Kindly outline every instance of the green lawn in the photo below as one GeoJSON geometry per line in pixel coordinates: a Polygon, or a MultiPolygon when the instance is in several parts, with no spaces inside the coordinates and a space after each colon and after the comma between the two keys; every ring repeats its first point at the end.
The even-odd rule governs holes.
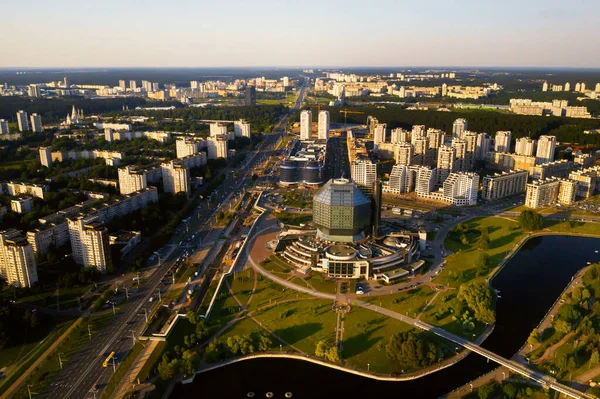
{"type": "MultiPolygon", "coordinates": [[[[90,289],[90,286],[80,286],[66,289],[68,288],[63,288],[58,291],[58,304],[60,310],[64,310],[73,308],[77,308],[79,304],[78,300],[90,289]]],[[[57,308],[57,294],[56,290],[50,291],[21,298],[16,301],[19,303],[29,303],[34,305],[47,307],[56,310],[57,308]]]]}
{"type": "Polygon", "coordinates": [[[408,291],[395,293],[390,295],[386,295],[360,298],[365,301],[394,311],[411,317],[416,317],[426,304],[435,294],[434,290],[428,286],[424,286],[408,291]]]}
{"type": "Polygon", "coordinates": [[[274,306],[254,314],[257,320],[283,339],[303,351],[312,355],[314,354],[317,341],[324,340],[333,345],[335,337],[335,329],[337,317],[335,312],[331,310],[332,302],[328,300],[315,299],[311,299],[284,303],[274,306]]]}
{"type": "Polygon", "coordinates": [[[243,305],[247,304],[249,299],[252,294],[252,290],[254,286],[254,273],[253,269],[247,269],[243,271],[234,275],[231,285],[231,289],[234,294],[243,305]]]}
{"type": "Polygon", "coordinates": [[[248,308],[250,310],[258,309],[264,306],[286,300],[306,298],[312,298],[307,294],[299,293],[293,290],[284,287],[261,276],[258,276],[258,284],[252,300],[248,308]]]}
{"type": "Polygon", "coordinates": [[[544,220],[544,228],[546,228],[553,231],[569,233],[594,234],[600,235],[600,223],[590,223],[570,221],[544,220]]]}
{"type": "Polygon", "coordinates": [[[377,343],[381,341],[387,342],[390,336],[396,333],[408,331],[414,329],[406,323],[393,319],[387,317],[363,308],[353,307],[350,313],[346,315],[344,323],[344,335],[342,357],[348,366],[365,370],[369,369],[370,371],[387,374],[392,372],[399,373],[403,370],[407,371],[411,371],[410,367],[400,363],[390,360],[386,355],[385,350],[379,350],[377,343]]]}
{"type": "Polygon", "coordinates": [[[324,274],[317,272],[312,271],[309,276],[305,278],[308,283],[318,291],[332,294],[336,294],[336,287],[337,283],[335,279],[330,280],[326,278],[324,274]]]}
{"type": "MultiPolygon", "coordinates": [[[[94,334],[101,330],[110,320],[113,316],[111,312],[100,315],[91,315],[87,321],[84,320],[77,328],[73,330],[69,336],[45,362],[38,368],[35,371],[28,380],[28,384],[31,385],[31,390],[35,392],[41,392],[45,386],[52,382],[53,378],[59,373],[60,369],[58,355],[60,352],[63,362],[67,362],[77,354],[89,340],[88,331],[88,324],[90,325],[92,334],[94,334]]],[[[27,386],[22,386],[13,397],[17,399],[24,399],[28,398],[27,386]]]]}
{"type": "Polygon", "coordinates": [[[476,232],[467,234],[468,244],[463,244],[460,240],[460,234],[449,233],[444,244],[446,249],[450,250],[454,253],[446,258],[446,268],[435,278],[434,282],[457,288],[462,284],[478,277],[485,278],[491,269],[497,265],[524,235],[518,223],[501,217],[488,217],[484,218],[474,218],[463,224],[470,229],[476,229],[487,226],[490,240],[489,249],[485,252],[489,255],[488,266],[484,268],[477,267],[477,263],[483,251],[479,250],[477,243],[480,234],[476,232]]]}
{"type": "Polygon", "coordinates": [[[158,361],[161,359],[163,351],[166,346],[166,342],[160,341],[157,345],[155,349],[150,356],[138,374],[139,381],[143,383],[145,381],[152,375],[154,374],[154,369],[158,361]]]}

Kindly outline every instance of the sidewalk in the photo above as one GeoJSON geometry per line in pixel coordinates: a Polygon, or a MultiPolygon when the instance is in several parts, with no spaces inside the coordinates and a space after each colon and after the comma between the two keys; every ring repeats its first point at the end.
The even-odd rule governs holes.
{"type": "Polygon", "coordinates": [[[149,340],[127,372],[122,378],[120,383],[109,398],[121,398],[125,396],[125,394],[131,390],[131,388],[135,388],[136,383],[136,379],[143,367],[146,363],[157,346],[160,341],[153,340],[149,340]]]}

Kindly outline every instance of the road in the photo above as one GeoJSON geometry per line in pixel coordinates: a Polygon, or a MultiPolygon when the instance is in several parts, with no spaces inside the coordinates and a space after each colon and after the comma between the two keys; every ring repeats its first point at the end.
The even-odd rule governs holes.
{"type": "MultiPolygon", "coordinates": [[[[68,360],[64,367],[51,384],[38,395],[45,398],[81,398],[93,396],[91,390],[95,385],[98,389],[97,396],[110,379],[113,372],[112,367],[102,368],[102,363],[108,353],[114,351],[118,359],[123,359],[133,346],[133,336],[139,336],[145,325],[145,310],[149,315],[158,301],[149,302],[151,296],[157,296],[159,288],[164,294],[171,280],[165,278],[165,283],[161,282],[165,277],[170,267],[185,253],[185,249],[178,245],[178,240],[174,237],[166,247],[170,249],[169,253],[145,280],[141,287],[129,290],[129,297],[106,327],[97,333],[74,358],[68,360]]],[[[287,124],[293,112],[301,107],[306,90],[306,84],[299,89],[299,94],[294,107],[281,117],[272,134],[268,134],[256,150],[250,152],[240,169],[246,171],[235,177],[226,172],[226,180],[211,194],[211,199],[204,204],[192,215],[187,225],[183,221],[178,230],[187,232],[184,236],[189,237],[195,233],[199,233],[193,244],[197,247],[212,227],[213,219],[217,213],[227,205],[227,201],[233,200],[233,193],[238,193],[249,184],[255,167],[266,161],[277,142],[285,132],[287,124]]],[[[118,295],[121,299],[124,294],[121,289],[118,295]]]]}

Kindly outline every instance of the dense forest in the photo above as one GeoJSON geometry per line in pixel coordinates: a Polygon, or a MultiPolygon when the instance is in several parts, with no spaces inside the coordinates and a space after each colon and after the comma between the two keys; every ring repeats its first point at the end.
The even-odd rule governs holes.
{"type": "Polygon", "coordinates": [[[261,105],[259,106],[221,107],[198,108],[190,107],[164,111],[137,111],[136,114],[153,117],[157,120],[168,118],[183,119],[170,122],[160,122],[160,128],[166,130],[192,132],[208,132],[207,124],[197,123],[193,120],[233,120],[244,119],[251,124],[251,128],[252,132],[266,132],[270,131],[272,126],[277,122],[282,113],[286,112],[286,107],[279,105],[261,105]]]}
{"type": "MultiPolygon", "coordinates": [[[[370,115],[378,119],[380,123],[387,123],[388,130],[399,127],[411,130],[411,125],[424,125],[429,128],[440,128],[450,135],[454,120],[458,118],[464,118],[468,120],[468,129],[477,132],[486,132],[493,135],[496,131],[505,130],[512,131],[513,139],[528,136],[536,138],[543,134],[556,135],[559,142],[600,145],[600,135],[583,135],[584,130],[600,128],[600,120],[594,119],[585,119],[515,115],[496,112],[473,110],[458,112],[421,111],[409,111],[395,105],[387,105],[383,107],[357,107],[352,110],[365,112],[362,114],[348,114],[346,122],[365,124],[368,116],[370,115]]],[[[344,123],[344,116],[334,108],[330,110],[332,122],[344,123]]]]}
{"type": "Polygon", "coordinates": [[[88,99],[81,97],[68,97],[48,99],[44,98],[40,98],[32,99],[28,97],[8,96],[4,97],[0,96],[0,119],[5,119],[9,121],[16,121],[16,113],[20,110],[24,110],[29,114],[36,113],[42,116],[44,124],[55,123],[64,120],[67,114],[71,113],[73,105],[78,109],[83,109],[85,115],[101,113],[111,111],[120,111],[125,104],[130,109],[146,104],[146,100],[139,97],[98,99],[88,99]]]}

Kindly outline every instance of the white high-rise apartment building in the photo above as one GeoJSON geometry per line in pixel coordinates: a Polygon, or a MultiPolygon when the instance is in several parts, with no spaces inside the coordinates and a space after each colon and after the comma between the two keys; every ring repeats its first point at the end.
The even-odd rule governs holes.
{"type": "Polygon", "coordinates": [[[375,125],[373,136],[374,134],[374,145],[376,146],[381,143],[385,143],[386,136],[387,124],[383,124],[379,123],[375,125]]]}
{"type": "Polygon", "coordinates": [[[84,217],[84,216],[67,219],[72,250],[73,258],[76,263],[88,267],[93,267],[99,270],[100,272],[105,273],[111,262],[109,234],[107,229],[96,215],[84,217]]]}
{"type": "Polygon", "coordinates": [[[41,116],[39,116],[39,115],[35,113],[30,116],[31,126],[31,130],[36,133],[38,133],[43,132],[43,128],[41,116]]]}
{"type": "Polygon", "coordinates": [[[238,120],[239,121],[234,122],[234,136],[237,137],[245,137],[250,138],[251,136],[250,123],[249,123],[242,119],[238,120]]]}
{"type": "Polygon", "coordinates": [[[390,174],[389,179],[388,191],[391,193],[398,194],[405,193],[409,191],[408,177],[408,167],[405,165],[394,165],[390,174]]]}
{"type": "Polygon", "coordinates": [[[40,147],[39,149],[40,161],[43,167],[44,166],[49,167],[51,166],[53,161],[52,158],[52,151],[51,147],[40,147]]]}
{"type": "Polygon", "coordinates": [[[0,134],[9,134],[10,132],[9,125],[8,127],[8,122],[4,119],[0,119],[0,134]]]}
{"type": "Polygon", "coordinates": [[[419,137],[413,140],[411,136],[411,141],[413,141],[413,152],[413,156],[412,163],[418,165],[425,165],[432,166],[427,163],[426,155],[428,148],[428,141],[427,137],[419,137]]]}
{"type": "Polygon", "coordinates": [[[527,184],[527,187],[525,201],[525,206],[534,209],[546,206],[553,204],[557,201],[560,184],[559,180],[553,179],[542,179],[538,180],[535,180],[531,183],[527,184]]]}
{"type": "Polygon", "coordinates": [[[559,187],[558,198],[557,199],[560,204],[567,205],[571,205],[575,203],[576,194],[577,190],[578,182],[576,181],[565,179],[560,179],[560,183],[559,187]]]}
{"type": "Polygon", "coordinates": [[[227,142],[224,138],[218,137],[210,137],[207,141],[207,159],[227,158],[228,154],[228,146],[227,142]]]}
{"type": "Polygon", "coordinates": [[[435,186],[436,182],[437,171],[436,168],[431,169],[424,166],[420,166],[416,171],[416,179],[415,190],[419,196],[428,196],[433,190],[435,186]]]}
{"type": "Polygon", "coordinates": [[[479,183],[479,175],[475,173],[466,173],[463,172],[459,173],[451,173],[444,182],[443,189],[444,196],[447,201],[457,206],[472,206],[477,204],[477,198],[479,183]]]}
{"type": "Polygon", "coordinates": [[[440,184],[444,182],[450,174],[455,170],[456,150],[454,147],[445,146],[441,146],[438,150],[437,167],[437,180],[440,184]]]}
{"type": "Polygon", "coordinates": [[[436,149],[443,145],[444,141],[445,132],[440,129],[436,129],[430,128],[429,130],[428,128],[426,135],[428,139],[428,148],[431,149],[436,149]]]}
{"type": "Polygon", "coordinates": [[[391,134],[391,143],[393,144],[408,143],[410,142],[410,132],[404,129],[400,128],[395,128],[397,129],[392,129],[391,134]]]}
{"type": "Polygon", "coordinates": [[[29,131],[30,130],[27,112],[20,110],[17,114],[17,120],[20,133],[21,132],[29,131]]]}
{"type": "Polygon", "coordinates": [[[137,87],[136,81],[134,80],[130,80],[129,85],[130,89],[135,90],[137,87]]]}
{"type": "Polygon", "coordinates": [[[40,95],[39,86],[35,84],[30,84],[28,87],[28,95],[31,97],[40,97],[40,95]]]}
{"type": "Polygon", "coordinates": [[[352,166],[352,178],[356,183],[356,184],[368,187],[372,187],[377,178],[377,164],[373,163],[369,160],[356,160],[352,166]]]}
{"type": "Polygon", "coordinates": [[[328,140],[329,136],[330,124],[330,116],[329,111],[324,110],[319,112],[318,119],[318,139],[323,140],[328,140]]]}
{"type": "Polygon", "coordinates": [[[179,162],[175,161],[166,162],[161,164],[162,175],[164,191],[173,194],[181,192],[190,193],[190,184],[189,186],[190,177],[188,169],[179,162]]]}
{"type": "Polygon", "coordinates": [[[416,140],[416,139],[424,137],[426,134],[425,126],[423,125],[414,125],[412,126],[411,135],[411,140],[416,140]]]}
{"type": "Polygon", "coordinates": [[[181,158],[197,154],[199,151],[201,142],[200,142],[193,138],[185,137],[178,137],[176,141],[176,154],[177,158],[181,158]]]}
{"type": "Polygon", "coordinates": [[[458,138],[462,137],[463,132],[465,132],[468,128],[468,122],[466,119],[462,118],[458,118],[453,122],[452,135],[453,138],[458,138]]]}
{"type": "Polygon", "coordinates": [[[227,125],[228,124],[224,123],[215,122],[210,124],[210,137],[214,137],[222,135],[227,135],[227,125]]]}
{"type": "Polygon", "coordinates": [[[302,110],[300,117],[300,140],[310,140],[312,131],[312,112],[309,110],[302,110]]]}
{"type": "Polygon", "coordinates": [[[38,282],[38,278],[34,252],[31,246],[22,234],[15,229],[0,231],[0,276],[9,284],[19,287],[31,287],[34,283],[38,282]]]}
{"type": "Polygon", "coordinates": [[[403,143],[398,144],[397,151],[396,164],[400,165],[404,165],[408,166],[411,165],[413,157],[413,147],[410,143],[406,142],[401,142],[403,143]]]}
{"type": "Polygon", "coordinates": [[[486,160],[488,152],[490,151],[492,139],[487,133],[479,133],[477,136],[476,151],[475,158],[478,160],[486,160]]]}
{"type": "Polygon", "coordinates": [[[119,80],[119,87],[124,90],[127,88],[126,81],[124,80],[119,80]]]}
{"type": "Polygon", "coordinates": [[[494,148],[496,152],[510,152],[511,136],[511,132],[509,131],[499,131],[496,133],[495,140],[495,144],[494,148]]]}
{"type": "Polygon", "coordinates": [[[466,149],[465,160],[463,164],[464,168],[464,171],[472,171],[474,167],[476,157],[477,145],[477,133],[468,131],[464,131],[462,135],[462,139],[466,145],[466,149]]]}
{"type": "Polygon", "coordinates": [[[452,141],[452,146],[455,150],[455,165],[454,167],[455,171],[460,171],[465,172],[469,171],[470,163],[469,157],[467,155],[467,143],[465,140],[458,138],[454,138],[452,141]]]}
{"type": "Polygon", "coordinates": [[[536,164],[543,164],[551,162],[554,160],[554,157],[556,145],[556,136],[541,135],[538,140],[536,155],[536,164]]]}
{"type": "Polygon", "coordinates": [[[515,153],[518,155],[533,156],[535,150],[536,144],[536,140],[532,139],[528,137],[523,137],[516,140],[515,153]]]}
{"type": "Polygon", "coordinates": [[[285,76],[283,77],[282,78],[282,83],[284,87],[288,87],[290,86],[289,77],[285,76]]]}
{"type": "Polygon", "coordinates": [[[126,167],[118,169],[118,176],[120,193],[124,195],[128,194],[145,189],[147,186],[147,177],[145,171],[139,170],[132,166],[126,166],[126,167]]]}

